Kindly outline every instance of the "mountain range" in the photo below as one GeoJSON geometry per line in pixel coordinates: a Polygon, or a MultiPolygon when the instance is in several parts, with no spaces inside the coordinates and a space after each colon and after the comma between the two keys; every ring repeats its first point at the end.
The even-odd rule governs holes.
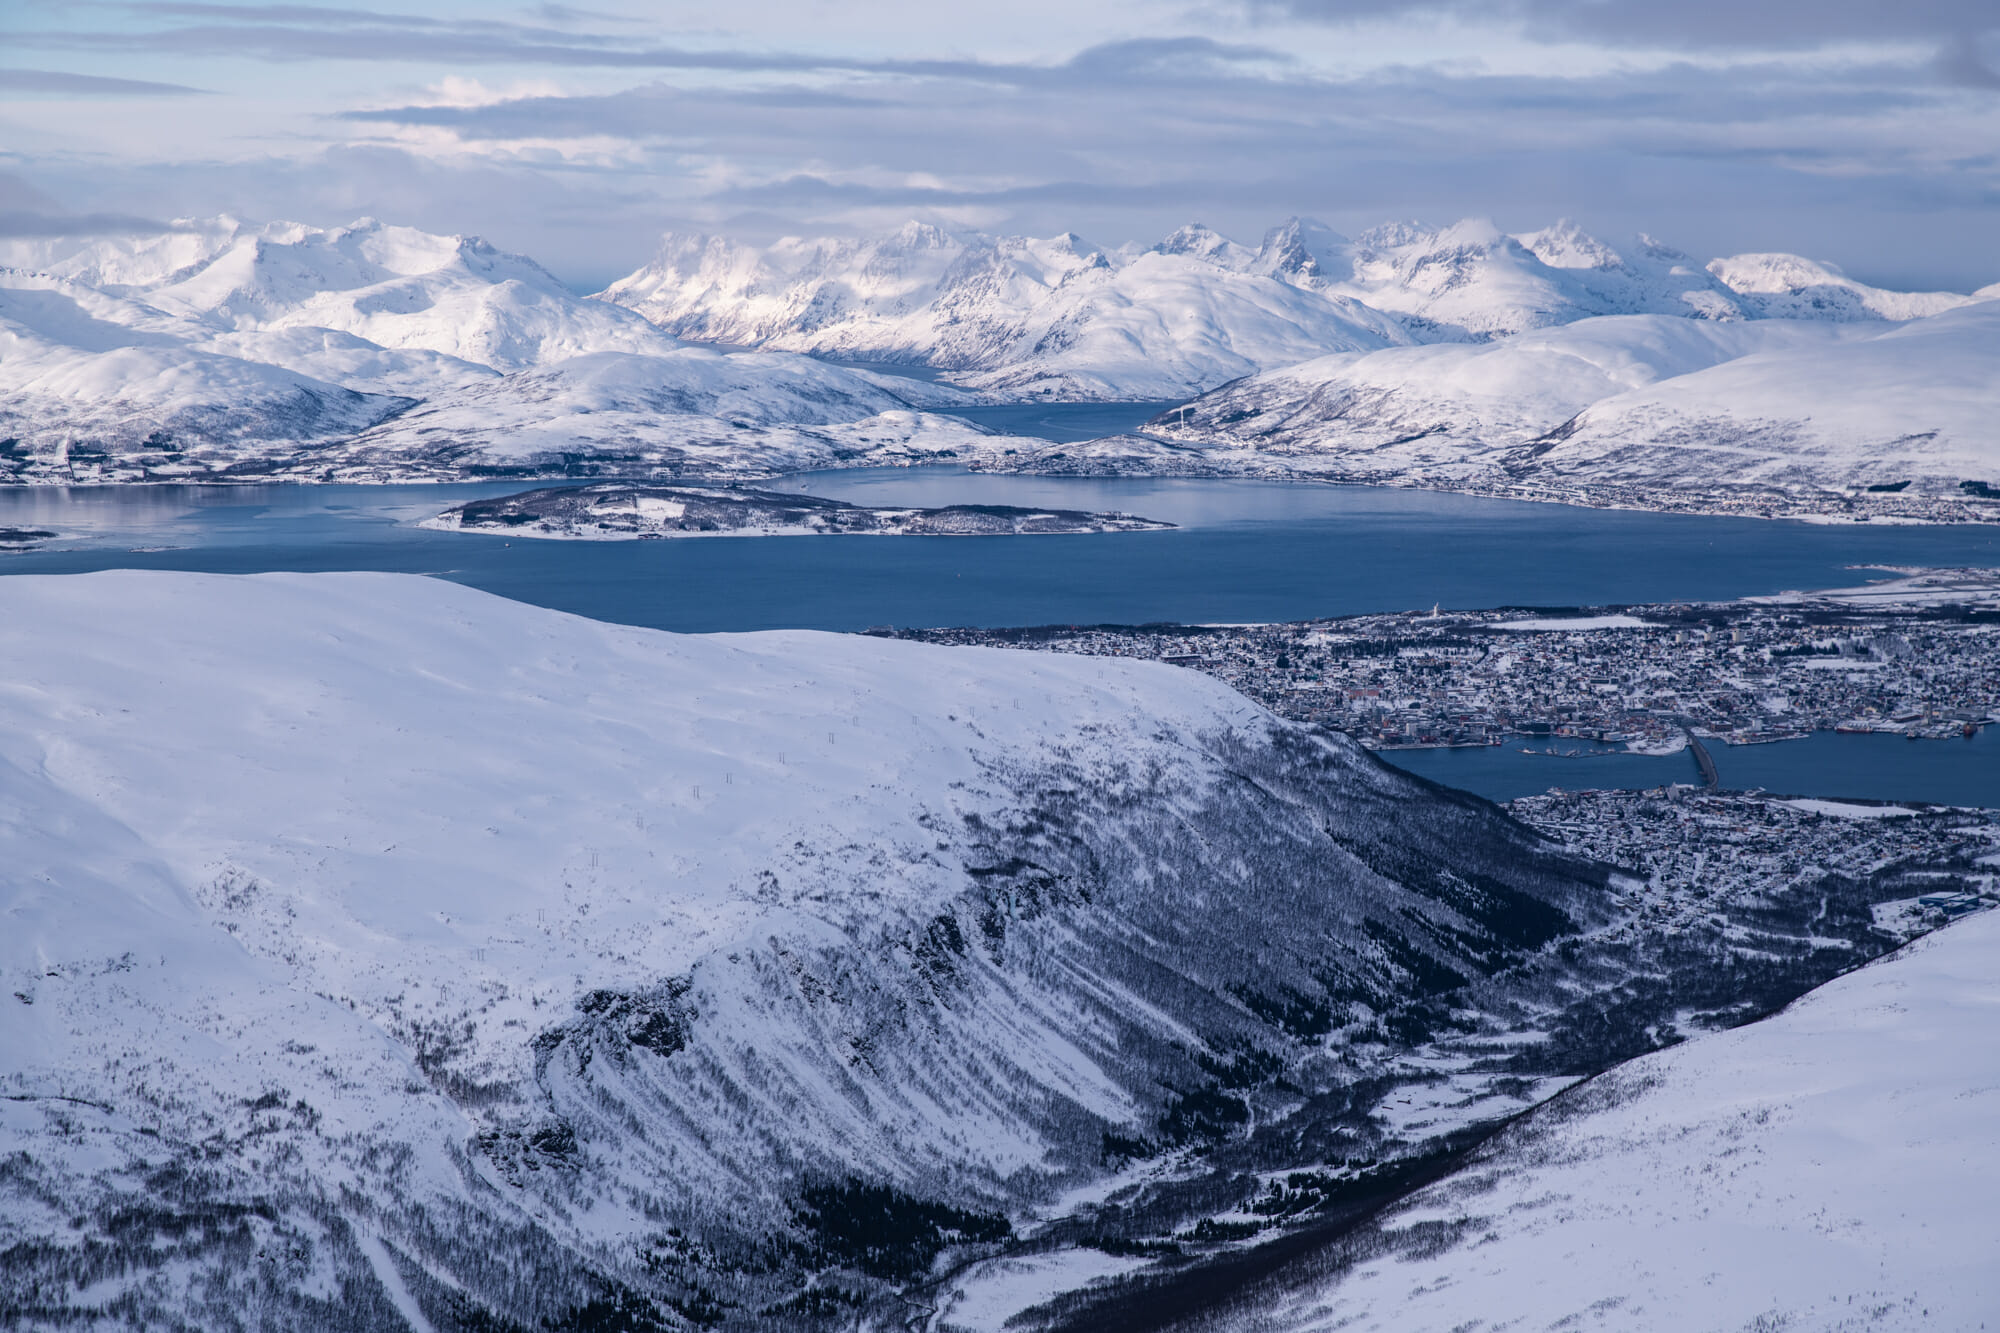
{"type": "Polygon", "coordinates": [[[655,261],[600,293],[682,338],[945,369],[967,387],[1027,396],[1179,400],[1239,377],[1328,353],[1356,353],[1415,343],[1484,341],[1603,315],[1656,314],[1717,321],[1784,317],[1841,321],[1915,318],[1968,301],[1950,293],[1895,294],[1864,286],[1823,265],[1791,255],[1745,255],[1704,265],[1646,235],[1617,251],[1568,222],[1515,237],[1480,219],[1438,229],[1402,222],[1347,238],[1313,221],[1294,218],[1248,248],[1199,225],[1185,226],[1152,247],[1100,248],[1068,234],[1048,240],[956,234],[915,222],[882,239],[785,240],[759,251],[716,236],[668,235],[655,261]]]}
{"type": "Polygon", "coordinates": [[[0,249],[0,479],[49,482],[216,479],[379,480],[581,476],[738,481],[801,468],[942,461],[1003,470],[1279,475],[1437,486],[1610,503],[1932,519],[1989,517],[2000,473],[1991,421],[2000,403],[1993,315],[2000,286],[1970,294],[1888,292],[1796,255],[1750,254],[1702,263],[1647,236],[1613,248],[1569,223],[1514,235],[1476,219],[1441,228],[1393,223],[1349,239],[1309,220],[1290,219],[1250,247],[1193,224],[1148,247],[959,233],[915,222],[886,237],[781,241],[759,250],[717,237],[669,235],[654,262],[587,299],[535,264],[473,237],[443,237],[367,220],[337,229],[220,219],[182,222],[154,237],[13,239],[0,249]],[[996,439],[952,410],[1021,399],[1191,401],[1135,437],[1060,447],[996,439]]]}

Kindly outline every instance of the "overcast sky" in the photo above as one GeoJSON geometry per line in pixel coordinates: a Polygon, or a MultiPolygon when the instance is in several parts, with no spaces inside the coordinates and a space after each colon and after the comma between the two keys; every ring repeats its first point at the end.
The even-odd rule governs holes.
{"type": "Polygon", "coordinates": [[[602,0],[514,8],[438,0],[355,8],[275,3],[7,0],[0,4],[0,232],[124,227],[213,212],[334,224],[365,214],[436,230],[480,233],[588,286],[638,267],[667,228],[724,231],[750,238],[891,228],[910,216],[984,230],[1080,233],[1100,245],[1152,239],[1191,219],[1251,241],[1286,215],[1305,214],[1352,232],[1388,219],[1487,216],[1517,232],[1569,215],[1614,243],[1641,229],[1701,256],[1780,248],[1829,259],[1874,282],[1969,289],[2000,279],[2000,0],[1441,0],[1020,0],[980,7],[913,0],[734,0],[731,4],[602,0]]]}

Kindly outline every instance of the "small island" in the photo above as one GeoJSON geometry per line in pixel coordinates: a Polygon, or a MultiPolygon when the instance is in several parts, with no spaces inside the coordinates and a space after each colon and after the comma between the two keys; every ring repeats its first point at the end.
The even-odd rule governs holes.
{"type": "Polygon", "coordinates": [[[611,482],[546,488],[458,505],[421,524],[436,530],[495,533],[572,540],[626,540],[714,536],[859,535],[985,536],[1125,532],[1169,529],[1173,524],[1126,514],[990,505],[954,505],[936,508],[872,508],[816,496],[719,485],[669,485],[611,482]]]}

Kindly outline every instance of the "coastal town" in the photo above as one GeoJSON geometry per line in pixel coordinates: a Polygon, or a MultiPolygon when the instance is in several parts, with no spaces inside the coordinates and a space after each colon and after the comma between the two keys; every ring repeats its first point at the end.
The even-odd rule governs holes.
{"type": "Polygon", "coordinates": [[[2000,849],[2000,811],[1787,798],[1758,793],[1709,792],[1678,785],[1654,790],[1553,791],[1506,802],[1508,811],[1575,852],[1616,867],[1625,874],[1620,914],[1606,930],[1613,937],[1632,936],[1653,929],[1684,931],[1705,925],[1727,927],[1726,913],[1775,902],[1833,878],[1870,885],[1872,928],[1901,941],[2000,900],[1994,856],[2000,849]]]}
{"type": "Polygon", "coordinates": [[[1793,739],[1821,730],[1882,732],[1929,740],[1970,736],[2000,717],[2000,613],[1979,590],[1956,596],[1951,583],[1936,580],[1902,598],[1877,598],[1870,591],[1715,603],[1674,603],[1623,607],[1451,612],[1439,608],[1268,625],[1093,627],[876,631],[935,642],[987,644],[1092,655],[1149,658],[1211,674],[1284,717],[1340,730],[1373,749],[1500,745],[1514,739],[1563,751],[1622,750],[1664,754],[1705,739],[1740,744],[1793,739]]]}

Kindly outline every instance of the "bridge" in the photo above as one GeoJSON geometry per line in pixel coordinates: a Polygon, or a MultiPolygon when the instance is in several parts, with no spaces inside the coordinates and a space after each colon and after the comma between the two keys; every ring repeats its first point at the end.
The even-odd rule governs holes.
{"type": "Polygon", "coordinates": [[[1684,720],[1682,725],[1695,761],[1706,787],[1711,789],[1717,787],[1719,782],[1719,775],[1717,767],[1709,751],[1684,720]]]}

